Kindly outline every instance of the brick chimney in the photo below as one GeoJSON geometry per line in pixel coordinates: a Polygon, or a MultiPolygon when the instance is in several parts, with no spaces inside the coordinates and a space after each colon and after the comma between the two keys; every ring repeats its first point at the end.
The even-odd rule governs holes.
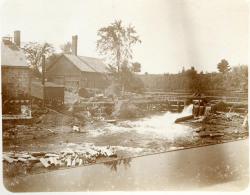
{"type": "Polygon", "coordinates": [[[76,35],[74,36],[72,36],[72,54],[76,56],[77,56],[77,46],[78,36],[76,35]]]}
{"type": "Polygon", "coordinates": [[[20,47],[21,42],[20,37],[20,33],[22,32],[18,31],[14,31],[14,42],[18,48],[19,47],[20,47]]]}

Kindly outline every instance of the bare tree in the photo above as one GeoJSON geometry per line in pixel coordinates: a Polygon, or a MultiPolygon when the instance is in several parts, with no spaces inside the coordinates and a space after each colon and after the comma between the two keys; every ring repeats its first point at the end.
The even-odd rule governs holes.
{"type": "Polygon", "coordinates": [[[72,46],[71,42],[68,42],[60,46],[60,48],[63,53],[70,54],[72,53],[72,46]]]}

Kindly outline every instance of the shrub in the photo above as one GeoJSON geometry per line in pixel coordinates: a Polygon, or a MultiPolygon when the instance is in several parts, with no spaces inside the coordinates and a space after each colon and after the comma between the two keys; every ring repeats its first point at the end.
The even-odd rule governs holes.
{"type": "Polygon", "coordinates": [[[220,111],[224,112],[228,110],[227,109],[228,106],[225,102],[221,101],[217,103],[213,106],[213,111],[220,111]]]}
{"type": "Polygon", "coordinates": [[[90,94],[87,89],[83,88],[81,88],[78,93],[79,96],[86,98],[90,97],[90,94]]]}

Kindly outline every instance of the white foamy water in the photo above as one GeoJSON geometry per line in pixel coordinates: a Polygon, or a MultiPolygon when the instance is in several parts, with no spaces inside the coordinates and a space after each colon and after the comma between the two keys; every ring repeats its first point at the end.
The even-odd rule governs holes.
{"type": "Polygon", "coordinates": [[[180,124],[175,124],[175,122],[174,122],[177,118],[189,115],[192,113],[192,104],[184,109],[182,113],[176,113],[166,112],[165,114],[148,117],[134,121],[125,121],[120,124],[116,125],[112,124],[108,124],[100,128],[95,130],[91,130],[90,133],[92,136],[96,136],[104,134],[109,135],[107,134],[112,134],[131,131],[147,136],[149,136],[152,138],[160,138],[172,140],[176,139],[176,138],[192,136],[192,129],[190,129],[190,127],[180,124]]]}

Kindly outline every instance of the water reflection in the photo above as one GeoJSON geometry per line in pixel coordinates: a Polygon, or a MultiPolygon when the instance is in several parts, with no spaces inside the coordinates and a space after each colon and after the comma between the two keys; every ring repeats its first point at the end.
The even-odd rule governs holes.
{"type": "Polygon", "coordinates": [[[111,171],[117,172],[117,170],[118,166],[122,166],[123,165],[125,169],[126,169],[130,167],[130,164],[132,160],[132,158],[121,158],[123,159],[119,159],[112,161],[105,162],[104,165],[110,168],[111,171]]]}

